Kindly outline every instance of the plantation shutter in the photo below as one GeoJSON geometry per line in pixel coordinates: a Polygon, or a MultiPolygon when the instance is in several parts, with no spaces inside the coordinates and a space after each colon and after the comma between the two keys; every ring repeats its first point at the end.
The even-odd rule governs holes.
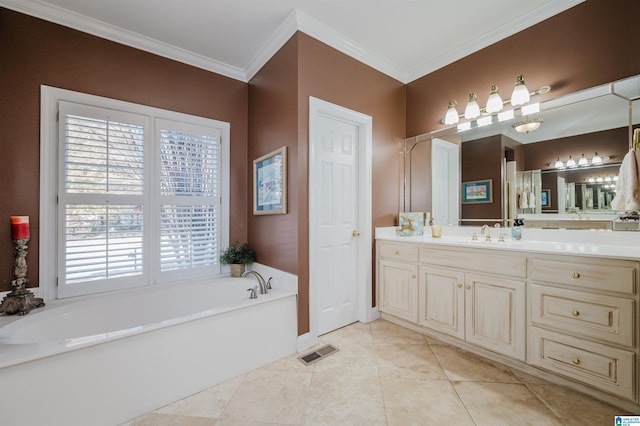
{"type": "Polygon", "coordinates": [[[146,117],[134,114],[60,101],[59,106],[60,156],[59,203],[59,233],[60,239],[59,291],[62,297],[86,293],[78,285],[89,283],[98,292],[144,283],[145,265],[144,239],[145,189],[145,140],[148,126],[146,117]],[[128,281],[126,285],[122,282],[125,276],[128,281]]]}
{"type": "Polygon", "coordinates": [[[158,198],[159,234],[159,270],[166,277],[211,275],[220,271],[218,258],[220,241],[218,227],[220,211],[220,132],[215,129],[168,120],[156,120],[159,142],[159,194],[158,198]]]}

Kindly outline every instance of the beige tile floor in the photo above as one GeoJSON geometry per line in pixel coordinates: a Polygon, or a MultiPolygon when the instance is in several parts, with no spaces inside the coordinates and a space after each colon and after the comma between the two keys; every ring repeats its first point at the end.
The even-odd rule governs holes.
{"type": "Polygon", "coordinates": [[[321,337],[321,344],[329,343],[339,348],[338,352],[309,366],[304,366],[294,355],[169,405],[129,422],[126,426],[170,426],[309,425],[536,425],[614,425],[613,416],[629,413],[568,389],[541,380],[477,356],[383,320],[368,324],[356,323],[321,337]]]}

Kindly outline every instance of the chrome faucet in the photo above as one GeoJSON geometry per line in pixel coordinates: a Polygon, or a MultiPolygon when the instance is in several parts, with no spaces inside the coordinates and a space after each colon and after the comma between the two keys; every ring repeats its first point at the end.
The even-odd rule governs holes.
{"type": "Polygon", "coordinates": [[[485,242],[486,241],[491,241],[490,230],[491,228],[487,225],[486,224],[481,227],[481,235],[485,235],[486,232],[485,242]]]}
{"type": "Polygon", "coordinates": [[[264,279],[258,272],[254,271],[247,271],[241,275],[243,276],[241,277],[246,277],[249,275],[254,275],[258,281],[260,289],[260,294],[267,294],[270,286],[268,286],[266,281],[264,279]]]}

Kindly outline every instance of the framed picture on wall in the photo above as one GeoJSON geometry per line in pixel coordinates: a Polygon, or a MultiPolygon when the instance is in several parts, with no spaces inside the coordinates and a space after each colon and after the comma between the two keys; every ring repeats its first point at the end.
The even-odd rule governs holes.
{"type": "Polygon", "coordinates": [[[286,145],[253,161],[253,215],[264,215],[287,214],[287,157],[286,145]]]}
{"type": "Polygon", "coordinates": [[[550,207],[550,189],[542,189],[541,194],[541,207],[550,207]]]}
{"type": "Polygon", "coordinates": [[[483,180],[464,182],[462,184],[462,204],[485,203],[493,203],[492,192],[492,179],[487,180],[483,180]]]}

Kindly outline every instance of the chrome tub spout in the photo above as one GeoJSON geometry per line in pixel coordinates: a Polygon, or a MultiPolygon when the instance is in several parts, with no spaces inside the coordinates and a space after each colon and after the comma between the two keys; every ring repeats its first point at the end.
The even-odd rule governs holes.
{"type": "Polygon", "coordinates": [[[247,271],[241,275],[243,276],[241,277],[246,277],[250,275],[251,275],[255,276],[259,284],[260,292],[260,294],[267,294],[268,292],[268,287],[267,283],[264,279],[258,272],[254,271],[247,271]]]}

